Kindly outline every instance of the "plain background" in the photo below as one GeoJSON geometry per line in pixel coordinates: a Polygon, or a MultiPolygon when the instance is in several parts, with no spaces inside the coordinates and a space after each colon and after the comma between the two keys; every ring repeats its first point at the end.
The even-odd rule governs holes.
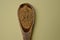
{"type": "Polygon", "coordinates": [[[20,26],[18,20],[17,11],[20,4],[25,3],[29,3],[35,8],[36,12],[36,21],[33,34],[32,40],[60,40],[60,1],[58,0],[0,0],[0,40],[23,40],[23,39],[20,26]]]}

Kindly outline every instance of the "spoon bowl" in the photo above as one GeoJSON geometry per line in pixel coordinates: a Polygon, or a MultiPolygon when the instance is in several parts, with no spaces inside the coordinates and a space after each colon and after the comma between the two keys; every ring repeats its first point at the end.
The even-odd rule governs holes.
{"type": "Polygon", "coordinates": [[[33,6],[28,3],[24,3],[20,5],[18,11],[18,16],[19,22],[21,26],[22,31],[21,29],[23,36],[23,40],[31,40],[32,34],[32,30],[34,26],[35,20],[35,12],[33,7],[31,7],[33,6]]]}

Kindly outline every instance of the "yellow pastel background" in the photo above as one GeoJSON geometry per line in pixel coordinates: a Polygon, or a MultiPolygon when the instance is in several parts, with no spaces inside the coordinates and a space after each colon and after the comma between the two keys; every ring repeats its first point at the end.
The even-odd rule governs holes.
{"type": "Polygon", "coordinates": [[[23,40],[20,26],[19,25],[17,14],[17,11],[20,4],[25,3],[31,3],[29,4],[33,5],[34,9],[35,7],[36,13],[36,23],[34,29],[32,40],[60,40],[60,0],[0,0],[0,40],[23,40]]]}

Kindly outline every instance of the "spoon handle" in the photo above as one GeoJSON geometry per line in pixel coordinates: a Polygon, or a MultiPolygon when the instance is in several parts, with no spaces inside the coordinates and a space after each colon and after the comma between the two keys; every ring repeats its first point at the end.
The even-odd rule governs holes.
{"type": "Polygon", "coordinates": [[[23,31],[22,32],[23,36],[23,40],[31,40],[32,36],[32,28],[31,26],[30,31],[27,32],[27,33],[23,31]]]}
{"type": "Polygon", "coordinates": [[[27,33],[23,33],[23,40],[31,40],[31,33],[29,32],[27,33]]]}

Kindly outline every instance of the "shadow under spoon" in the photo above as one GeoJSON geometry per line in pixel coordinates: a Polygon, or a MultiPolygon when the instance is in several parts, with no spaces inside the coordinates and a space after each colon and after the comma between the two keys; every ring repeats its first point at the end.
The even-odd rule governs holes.
{"type": "Polygon", "coordinates": [[[20,5],[18,11],[18,16],[19,22],[21,26],[22,31],[21,29],[23,36],[23,40],[31,40],[33,28],[35,23],[35,12],[33,7],[31,7],[33,6],[28,3],[24,3],[20,5]]]}

